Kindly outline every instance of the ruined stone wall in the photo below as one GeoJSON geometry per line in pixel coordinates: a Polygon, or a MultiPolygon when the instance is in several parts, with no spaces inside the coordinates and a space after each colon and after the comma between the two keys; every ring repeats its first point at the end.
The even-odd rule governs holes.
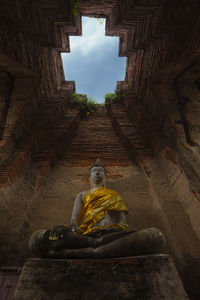
{"type": "Polygon", "coordinates": [[[77,16],[73,16],[71,2],[66,0],[44,1],[31,1],[16,0],[4,2],[0,8],[0,129],[1,140],[0,145],[0,213],[1,221],[0,240],[3,247],[1,251],[1,264],[23,265],[24,258],[28,256],[27,242],[29,234],[39,227],[44,228],[69,220],[75,195],[80,191],[88,189],[88,166],[92,164],[96,158],[101,158],[108,170],[108,187],[117,190],[124,198],[129,209],[128,221],[131,227],[138,228],[156,226],[162,229],[166,236],[168,243],[166,251],[172,255],[187,291],[192,299],[198,299],[199,291],[198,282],[200,259],[199,234],[200,230],[199,211],[200,172],[199,131],[199,59],[200,40],[198,20],[200,11],[199,1],[167,0],[138,1],[126,0],[81,0],[77,16]],[[80,108],[71,106],[71,96],[75,89],[75,83],[64,81],[60,52],[70,50],[69,35],[81,35],[81,15],[107,17],[106,34],[120,36],[119,55],[127,57],[126,81],[118,82],[117,87],[122,90],[119,103],[113,103],[108,109],[109,116],[104,109],[87,119],[82,120],[80,108]]]}

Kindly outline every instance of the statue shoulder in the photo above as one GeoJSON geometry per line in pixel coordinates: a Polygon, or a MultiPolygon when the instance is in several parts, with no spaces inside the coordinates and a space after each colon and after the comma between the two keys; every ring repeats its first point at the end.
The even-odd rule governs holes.
{"type": "Polygon", "coordinates": [[[121,195],[118,193],[120,192],[118,192],[115,190],[110,189],[108,188],[104,188],[105,191],[108,192],[115,194],[121,195]]]}
{"type": "Polygon", "coordinates": [[[79,200],[77,199],[82,200],[85,195],[88,191],[82,191],[84,192],[79,192],[81,193],[77,194],[76,199],[79,200]]]}

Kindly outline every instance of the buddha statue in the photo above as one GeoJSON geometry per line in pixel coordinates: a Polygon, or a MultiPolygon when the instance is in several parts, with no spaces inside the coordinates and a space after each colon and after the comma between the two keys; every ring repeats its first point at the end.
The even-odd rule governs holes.
{"type": "Polygon", "coordinates": [[[155,228],[151,228],[139,230],[133,230],[129,229],[126,218],[128,210],[122,197],[116,192],[105,187],[106,175],[106,170],[99,160],[90,168],[90,175],[91,187],[89,191],[79,193],[76,197],[72,213],[71,223],[62,225],[57,225],[50,229],[45,229],[34,231],[29,240],[29,248],[36,257],[49,258],[109,258],[158,253],[162,252],[165,246],[165,237],[159,229],[155,228]]]}

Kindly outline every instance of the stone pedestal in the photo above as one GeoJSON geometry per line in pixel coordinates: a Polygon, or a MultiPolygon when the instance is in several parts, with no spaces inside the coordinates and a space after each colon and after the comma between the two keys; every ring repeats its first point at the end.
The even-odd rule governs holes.
{"type": "Polygon", "coordinates": [[[23,268],[15,292],[14,300],[94,300],[104,300],[109,299],[121,300],[125,299],[136,300],[184,300],[188,299],[174,265],[170,257],[165,254],[159,254],[155,255],[147,255],[123,258],[107,259],[84,259],[80,260],[64,259],[60,260],[52,259],[28,259],[23,268]]]}

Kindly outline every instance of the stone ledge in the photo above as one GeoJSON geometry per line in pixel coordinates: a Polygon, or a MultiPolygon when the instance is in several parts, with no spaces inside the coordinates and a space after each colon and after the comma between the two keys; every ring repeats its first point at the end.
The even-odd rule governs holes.
{"type": "Polygon", "coordinates": [[[49,299],[54,300],[104,300],[108,299],[127,300],[159,300],[163,299],[170,300],[189,300],[185,292],[172,260],[169,255],[163,254],[157,254],[155,255],[146,255],[122,258],[106,259],[49,259],[27,259],[21,273],[15,292],[14,300],[45,300],[49,299]]]}

